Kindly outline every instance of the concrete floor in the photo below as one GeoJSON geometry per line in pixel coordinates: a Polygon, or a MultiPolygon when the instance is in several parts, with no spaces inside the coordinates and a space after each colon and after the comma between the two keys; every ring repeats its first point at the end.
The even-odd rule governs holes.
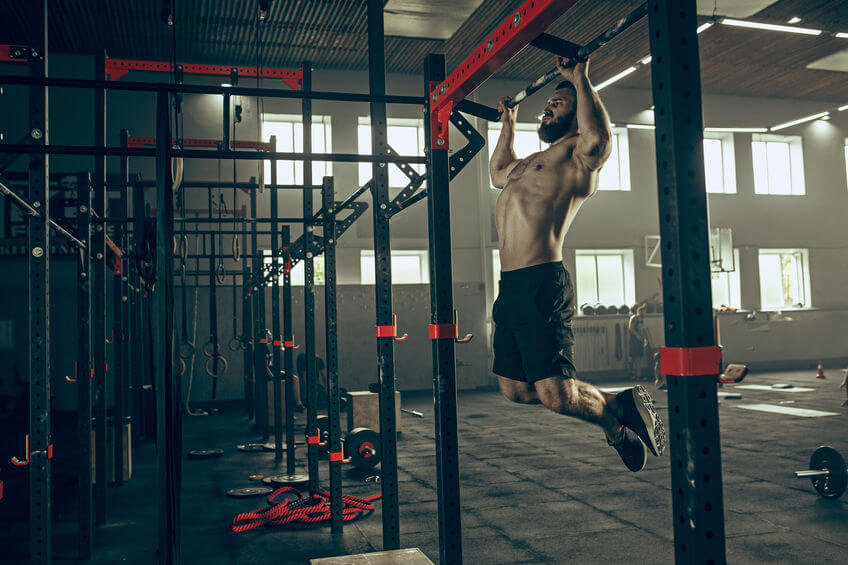
{"type": "MultiPolygon", "coordinates": [[[[567,563],[673,563],[673,541],[669,457],[650,458],[646,469],[636,474],[627,471],[598,428],[533,406],[510,405],[495,391],[462,393],[460,401],[463,561],[470,564],[567,563]]],[[[848,539],[848,494],[836,502],[820,498],[806,479],[794,479],[792,472],[807,468],[811,452],[820,445],[831,445],[848,457],[845,431],[848,408],[839,408],[845,393],[837,389],[841,376],[832,370],[827,380],[816,380],[815,371],[750,374],[742,385],[785,383],[816,389],[808,392],[740,389],[726,385],[723,390],[742,392],[743,399],[722,399],[720,407],[727,557],[729,563],[844,563],[848,539]],[[834,412],[836,416],[806,417],[741,409],[753,403],[834,412]]],[[[184,449],[223,448],[226,454],[217,460],[184,460],[182,498],[182,563],[255,564],[307,563],[312,558],[382,550],[380,505],[371,515],[345,525],[344,534],[331,537],[328,526],[260,529],[234,535],[229,529],[235,514],[264,507],[264,499],[234,499],[223,495],[228,488],[256,485],[247,476],[254,473],[274,474],[273,453],[242,453],[234,445],[254,438],[243,415],[233,406],[220,415],[184,419],[184,449]]],[[[404,406],[424,412],[424,420],[404,415],[399,454],[402,547],[417,547],[438,563],[437,514],[432,396],[424,393],[404,395],[404,406]]],[[[152,444],[136,449],[134,479],[110,492],[110,524],[97,529],[94,564],[155,564],[156,522],[154,455],[152,444]]],[[[72,523],[56,522],[55,556],[73,556],[76,533],[72,523]]],[[[378,492],[378,486],[349,474],[345,476],[345,493],[364,497],[378,492]]],[[[648,385],[661,414],[666,412],[667,398],[648,385]]],[[[321,463],[322,484],[326,484],[326,463],[321,463]]]]}

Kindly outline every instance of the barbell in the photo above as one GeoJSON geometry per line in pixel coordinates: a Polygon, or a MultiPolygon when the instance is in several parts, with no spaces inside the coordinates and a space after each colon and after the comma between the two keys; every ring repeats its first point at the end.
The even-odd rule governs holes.
{"type": "Polygon", "coordinates": [[[848,472],[844,458],[834,448],[827,446],[820,446],[813,453],[810,459],[810,469],[794,472],[796,478],[809,478],[815,490],[823,497],[829,499],[837,499],[843,495],[848,485],[848,472]]]}

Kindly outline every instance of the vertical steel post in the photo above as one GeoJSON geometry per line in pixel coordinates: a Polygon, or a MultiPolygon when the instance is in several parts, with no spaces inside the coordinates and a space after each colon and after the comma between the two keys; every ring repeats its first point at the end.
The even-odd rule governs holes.
{"type": "Polygon", "coordinates": [[[342,487],[341,460],[342,454],[338,367],[338,353],[336,283],[336,222],[333,177],[324,177],[322,184],[323,208],[323,235],[325,270],[325,328],[329,431],[329,443],[330,461],[329,466],[331,521],[331,533],[339,533],[343,532],[342,518],[342,487]]]}
{"type": "Polygon", "coordinates": [[[78,550],[80,559],[87,560],[91,558],[93,547],[93,522],[92,505],[93,501],[91,456],[91,416],[92,406],[91,383],[91,289],[90,276],[91,206],[92,200],[90,173],[80,173],[77,178],[77,237],[86,243],[86,248],[79,250],[77,296],[77,361],[76,382],[78,397],[78,419],[79,453],[78,484],[79,491],[78,514],[78,550]]]}
{"type": "MultiPolygon", "coordinates": [[[[380,391],[379,400],[381,446],[381,470],[383,550],[391,550],[400,548],[396,441],[397,437],[395,402],[394,337],[377,337],[377,356],[380,391]]],[[[376,326],[393,326],[390,230],[389,216],[386,214],[389,200],[388,191],[388,171],[385,163],[373,163],[372,202],[374,232],[375,264],[376,326]]],[[[369,93],[373,96],[381,96],[386,94],[384,28],[383,23],[383,2],[379,0],[368,0],[369,93]]],[[[370,102],[372,142],[372,153],[376,155],[388,154],[386,106],[385,102],[370,102]]]]}
{"type": "MultiPolygon", "coordinates": [[[[244,373],[244,384],[245,406],[248,419],[253,418],[253,333],[252,329],[253,323],[252,302],[251,298],[252,292],[252,286],[247,257],[243,257],[242,263],[243,304],[242,317],[242,338],[244,373]]],[[[244,247],[247,248],[247,222],[242,221],[242,239],[244,247]]],[[[241,207],[242,219],[246,218],[246,206],[241,207]]],[[[255,248],[252,253],[256,253],[255,248]]],[[[252,261],[256,261],[255,257],[252,261]]]]}
{"type": "MultiPolygon", "coordinates": [[[[653,95],[655,106],[660,228],[662,247],[665,341],[667,347],[687,350],[715,346],[712,311],[708,242],[708,220],[702,145],[703,130],[696,4],[694,0],[657,0],[650,3],[649,16],[653,95]]],[[[675,558],[676,563],[726,563],[716,379],[715,374],[695,376],[669,376],[669,417],[675,558]]]]}
{"type": "MultiPolygon", "coordinates": [[[[435,414],[436,460],[437,465],[440,561],[444,563],[462,563],[461,520],[458,448],[455,345],[455,336],[438,337],[433,335],[431,330],[435,414]]],[[[445,55],[428,55],[425,62],[425,78],[424,89],[427,100],[425,120],[425,144],[427,155],[429,248],[431,311],[431,326],[455,325],[452,281],[449,155],[447,145],[433,147],[431,131],[431,107],[434,101],[429,98],[432,85],[445,79],[445,55]]]]}
{"type": "Polygon", "coordinates": [[[143,388],[150,372],[148,344],[149,340],[148,325],[150,320],[146,320],[147,302],[150,298],[147,294],[147,290],[139,268],[144,235],[144,228],[146,211],[144,189],[140,179],[136,179],[133,188],[133,208],[134,223],[133,230],[134,248],[136,259],[133,271],[136,289],[135,320],[135,329],[137,338],[133,340],[134,348],[134,385],[138,431],[137,437],[148,438],[148,416],[145,410],[150,408],[145,406],[143,388]]]}
{"type": "MultiPolygon", "coordinates": [[[[312,160],[303,161],[303,217],[305,221],[303,237],[305,254],[303,261],[305,274],[304,289],[305,331],[304,329],[306,368],[306,374],[301,377],[301,386],[305,388],[307,398],[306,407],[307,412],[306,425],[307,436],[317,436],[318,387],[315,360],[315,305],[313,244],[314,240],[312,220],[314,212],[313,206],[312,181],[312,160]]],[[[312,100],[305,97],[302,101],[303,149],[306,154],[312,153],[312,100]]],[[[309,493],[315,493],[319,487],[318,451],[316,445],[310,443],[307,448],[308,454],[309,493]]],[[[311,62],[303,62],[303,92],[310,93],[312,87],[311,62]]]]}
{"type": "MultiPolygon", "coordinates": [[[[264,261],[258,246],[256,222],[250,222],[251,228],[251,242],[254,256],[253,260],[254,272],[253,276],[254,282],[252,306],[254,330],[253,332],[254,393],[255,424],[265,440],[268,437],[267,384],[267,372],[266,349],[259,341],[265,339],[265,302],[264,261]]],[[[257,218],[257,198],[256,191],[252,190],[250,196],[251,218],[257,218]]]]}
{"type": "MultiPolygon", "coordinates": [[[[113,390],[113,402],[112,423],[115,484],[120,486],[123,481],[123,449],[124,389],[126,381],[126,352],[124,330],[126,320],[125,316],[124,299],[126,294],[125,285],[126,276],[125,266],[122,264],[113,271],[113,317],[112,340],[114,369],[113,390]]],[[[127,217],[126,185],[129,181],[129,175],[127,159],[123,157],[120,161],[120,177],[125,186],[120,189],[119,202],[117,215],[127,217]]],[[[114,225],[113,238],[113,243],[121,249],[123,254],[125,248],[124,235],[125,229],[123,224],[119,223],[114,225]]],[[[124,256],[115,259],[123,263],[124,256]]],[[[122,139],[126,130],[122,130],[122,139]]]]}
{"type": "Polygon", "coordinates": [[[157,282],[153,291],[153,298],[154,378],[156,397],[156,441],[159,487],[159,562],[164,565],[177,565],[180,561],[180,507],[179,502],[181,451],[181,434],[179,400],[180,393],[176,386],[174,366],[173,329],[173,193],[171,179],[170,106],[169,93],[160,89],[157,93],[156,112],[156,191],[156,256],[157,282]]]}
{"type": "Polygon", "coordinates": [[[295,472],[296,457],[295,448],[294,419],[295,407],[298,403],[294,397],[294,386],[293,349],[294,345],[292,311],[291,279],[290,228],[287,224],[281,227],[281,244],[286,267],[283,271],[283,333],[285,389],[286,441],[286,473],[292,476],[295,472]]]}
{"type": "MultiPolygon", "coordinates": [[[[106,248],[105,244],[106,224],[99,222],[95,226],[95,232],[92,244],[92,252],[94,276],[93,305],[94,389],[95,415],[95,524],[100,525],[105,524],[107,517],[107,485],[109,479],[106,466],[107,411],[106,406],[106,305],[105,301],[106,283],[106,248]]],[[[94,192],[94,211],[98,219],[106,218],[106,156],[95,156],[93,176],[94,192]]],[[[94,89],[94,145],[103,148],[106,144],[106,91],[102,89],[94,89]]],[[[95,68],[95,76],[101,81],[105,76],[105,53],[101,52],[96,55],[95,68]]]]}
{"type": "MultiPolygon", "coordinates": [[[[49,164],[47,155],[32,154],[29,160],[29,198],[41,215],[30,218],[28,223],[29,329],[29,439],[27,443],[29,467],[29,543],[31,564],[50,564],[52,554],[51,531],[51,464],[49,454],[51,449],[50,426],[51,409],[50,404],[50,273],[49,269],[50,247],[49,220],[49,164]]],[[[47,0],[33,2],[32,14],[35,30],[33,47],[38,53],[29,64],[29,75],[34,78],[48,77],[48,23],[47,0]]],[[[30,86],[29,90],[30,140],[35,145],[48,145],[48,94],[46,86],[30,86]]]]}
{"type": "MultiPolygon", "coordinates": [[[[282,458],[282,413],[281,396],[282,388],[280,380],[281,368],[281,355],[282,339],[280,323],[280,290],[278,268],[279,264],[278,217],[279,210],[277,182],[277,160],[271,159],[271,180],[272,188],[270,188],[271,224],[270,228],[271,250],[272,257],[271,261],[272,271],[271,302],[272,334],[272,380],[273,394],[275,445],[274,452],[276,461],[282,458]]],[[[276,153],[276,136],[270,136],[270,150],[276,153]]]]}

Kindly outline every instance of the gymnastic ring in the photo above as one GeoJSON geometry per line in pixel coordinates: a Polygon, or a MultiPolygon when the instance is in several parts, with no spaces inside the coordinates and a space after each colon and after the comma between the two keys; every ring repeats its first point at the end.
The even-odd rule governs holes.
{"type": "Polygon", "coordinates": [[[217,354],[213,345],[212,340],[208,340],[203,346],[202,351],[204,355],[208,358],[212,358],[217,354]]]}
{"type": "Polygon", "coordinates": [[[183,358],[178,358],[179,372],[179,376],[181,377],[185,374],[186,368],[186,364],[183,358]]]}
{"type": "Polygon", "coordinates": [[[232,247],[233,251],[233,257],[234,261],[239,262],[241,257],[240,240],[238,234],[234,234],[233,237],[232,247]]]}
{"type": "Polygon", "coordinates": [[[178,347],[178,351],[179,357],[183,359],[187,359],[193,357],[195,353],[194,345],[188,342],[182,342],[178,347]]]}
{"type": "Polygon", "coordinates": [[[216,278],[217,282],[223,284],[226,279],[226,274],[225,267],[221,261],[216,269],[216,278]]]}
{"type": "Polygon", "coordinates": [[[244,348],[242,342],[242,340],[238,337],[233,337],[228,344],[228,348],[232,351],[237,351],[244,348]]]}
{"type": "Polygon", "coordinates": [[[215,378],[219,376],[224,372],[228,371],[228,363],[225,357],[217,353],[215,356],[208,358],[205,364],[205,371],[208,376],[215,378]],[[223,370],[219,365],[219,373],[213,373],[212,368],[214,366],[214,362],[216,358],[223,363],[223,370]]]}
{"type": "MultiPolygon", "coordinates": [[[[183,157],[171,158],[171,167],[172,189],[173,191],[177,191],[181,184],[183,179],[184,166],[183,157]]],[[[181,149],[178,145],[175,149],[181,149]]]]}
{"type": "Polygon", "coordinates": [[[187,258],[189,249],[188,239],[186,235],[181,235],[179,241],[179,247],[178,245],[179,256],[184,263],[187,258]]]}

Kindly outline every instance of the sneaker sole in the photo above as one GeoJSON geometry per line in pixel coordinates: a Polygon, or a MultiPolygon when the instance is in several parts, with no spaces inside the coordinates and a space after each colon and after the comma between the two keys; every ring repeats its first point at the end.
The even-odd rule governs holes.
{"type": "Polygon", "coordinates": [[[655,456],[659,456],[665,451],[666,445],[666,433],[665,426],[662,420],[656,412],[653,406],[653,400],[645,388],[641,385],[637,385],[634,389],[634,404],[640,418],[642,425],[637,428],[631,428],[642,440],[655,456]]]}

